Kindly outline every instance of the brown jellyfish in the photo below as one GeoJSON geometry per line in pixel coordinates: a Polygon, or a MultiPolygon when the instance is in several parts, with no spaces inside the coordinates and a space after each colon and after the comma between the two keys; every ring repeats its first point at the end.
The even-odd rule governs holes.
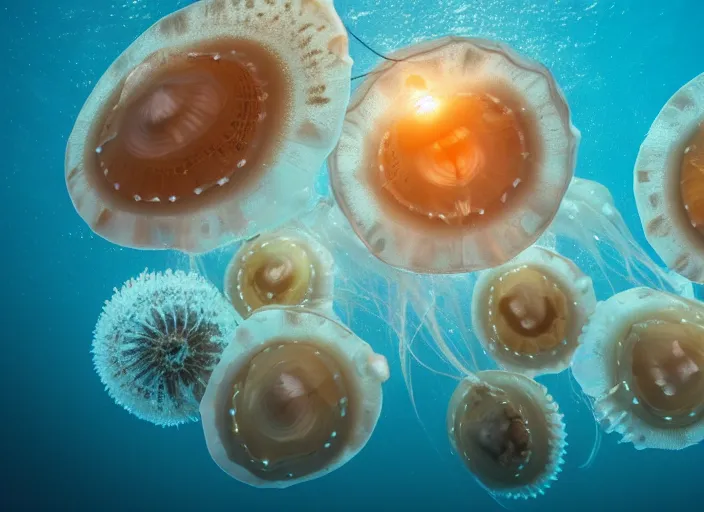
{"type": "Polygon", "coordinates": [[[230,262],[226,272],[224,290],[238,313],[245,318],[258,309],[270,305],[305,306],[309,308],[322,308],[330,310],[332,306],[332,295],[334,279],[333,268],[333,258],[329,251],[319,243],[302,228],[288,227],[258,236],[242,245],[230,262]]]}
{"type": "Polygon", "coordinates": [[[704,437],[704,305],[700,302],[653,289],[641,287],[622,292],[599,304],[584,330],[572,364],[573,374],[584,392],[594,399],[594,413],[608,431],[621,433],[623,442],[632,443],[636,449],[652,448],[678,450],[701,442],[704,437]]]}
{"type": "Polygon", "coordinates": [[[386,359],[336,321],[315,311],[298,308],[266,307],[255,312],[237,328],[234,339],[225,350],[209,381],[200,409],[206,442],[211,456],[221,469],[237,480],[253,486],[282,488],[320,477],[342,466],[362,449],[374,430],[382,405],[382,383],[390,377],[386,359]]]}
{"type": "Polygon", "coordinates": [[[447,426],[451,444],[475,478],[494,496],[500,498],[526,499],[544,494],[561,470],[566,445],[564,425],[556,404],[544,386],[525,376],[507,371],[483,371],[462,380],[451,397],[447,415],[447,426]]]}
{"type": "Polygon", "coordinates": [[[346,32],[330,0],[242,1],[208,0],[197,2],[163,18],[141,35],[105,72],[81,110],[67,145],[65,167],[67,186],[75,208],[95,233],[118,245],[147,249],[178,249],[193,253],[205,252],[229,242],[252,236],[305,210],[319,170],[339,136],[349,93],[351,63],[346,32]]]}
{"type": "Polygon", "coordinates": [[[638,155],[634,170],[634,190],[639,214],[644,231],[649,242],[668,267],[694,282],[704,283],[704,73],[685,85],[673,95],[660,112],[651,127],[638,155]]]}
{"type": "Polygon", "coordinates": [[[472,298],[472,323],[476,336],[492,358],[504,368],[531,376],[561,372],[569,366],[583,326],[597,303],[591,279],[587,276],[570,260],[551,250],[535,246],[528,249],[506,264],[481,273],[475,286],[472,298]]]}
{"type": "Polygon", "coordinates": [[[580,133],[571,125],[569,106],[549,71],[539,63],[518,55],[506,45],[481,39],[448,37],[404,48],[390,56],[397,62],[383,62],[353,94],[345,119],[340,141],[328,160],[331,185],[336,199],[359,237],[374,255],[390,265],[419,272],[448,273],[480,270],[504,263],[532,244],[552,221],[573,174],[580,133]]]}

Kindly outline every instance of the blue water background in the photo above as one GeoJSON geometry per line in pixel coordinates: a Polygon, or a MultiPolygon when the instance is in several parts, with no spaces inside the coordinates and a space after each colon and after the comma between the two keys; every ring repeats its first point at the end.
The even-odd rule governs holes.
{"type": "MultiPolygon", "coordinates": [[[[0,87],[0,141],[3,158],[0,174],[0,226],[3,237],[2,320],[0,361],[2,428],[0,460],[0,510],[145,511],[215,510],[346,511],[379,510],[494,510],[499,508],[450,453],[442,425],[453,382],[416,372],[422,422],[415,416],[399,371],[394,348],[371,318],[359,333],[389,357],[395,374],[385,386],[383,413],[372,439],[360,455],[342,469],[322,479],[282,491],[251,489],[230,479],[212,463],[205,448],[199,423],[175,429],[161,429],[136,419],[111,403],[93,370],[89,349],[94,323],[112,288],[147,267],[158,269],[183,262],[171,254],[120,249],[93,235],[73,210],[64,185],[63,160],[66,140],[78,111],[98,78],[120,51],[155,20],[189,2],[165,0],[81,0],[4,2],[0,8],[0,41],[3,54],[0,87]]],[[[679,87],[704,70],[704,2],[700,0],[546,0],[402,1],[341,0],[335,3],[343,18],[355,32],[381,51],[449,33],[501,39],[549,66],[564,89],[582,134],[577,174],[606,184],[639,241],[645,244],[632,195],[632,167],[640,144],[661,106],[679,87]]],[[[607,435],[592,466],[579,470],[593,443],[593,421],[589,410],[578,401],[567,373],[544,380],[566,415],[570,443],[564,473],[544,498],[512,507],[517,510],[701,510],[703,445],[678,452],[643,451],[617,443],[617,436],[607,435]]],[[[378,60],[355,42],[350,43],[357,73],[366,70],[378,60]]]]}

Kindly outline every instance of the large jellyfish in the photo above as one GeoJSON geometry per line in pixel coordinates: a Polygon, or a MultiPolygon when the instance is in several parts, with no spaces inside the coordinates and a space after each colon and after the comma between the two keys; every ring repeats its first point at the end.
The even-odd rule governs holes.
{"type": "Polygon", "coordinates": [[[591,279],[587,276],[570,260],[550,250],[535,246],[526,250],[508,263],[490,270],[483,271],[475,285],[472,300],[472,326],[479,341],[495,361],[505,368],[531,376],[547,373],[559,373],[569,366],[583,326],[597,303],[591,279]]]}
{"type": "Polygon", "coordinates": [[[316,311],[301,308],[271,306],[257,310],[237,328],[233,342],[228,346],[213,373],[200,407],[206,442],[211,456],[221,469],[237,480],[253,486],[282,488],[320,477],[342,466],[362,449],[374,430],[382,405],[382,383],[390,376],[386,359],[335,320],[316,311]]]}
{"type": "Polygon", "coordinates": [[[704,74],[701,74],[681,88],[665,105],[651,127],[638,155],[634,171],[634,190],[639,213],[647,239],[668,267],[696,283],[704,283],[704,74]]]}
{"type": "Polygon", "coordinates": [[[332,255],[324,246],[308,234],[304,226],[296,224],[259,235],[241,246],[228,265],[225,278],[225,291],[238,313],[244,318],[263,306],[278,304],[283,305],[301,305],[310,308],[321,308],[332,310],[332,296],[334,280],[332,255]]]}
{"type": "Polygon", "coordinates": [[[339,143],[328,160],[331,185],[337,201],[360,239],[376,257],[393,266],[420,272],[441,273],[470,271],[492,267],[508,260],[533,243],[551,222],[573,174],[580,133],[571,125],[569,106],[549,71],[540,64],[519,55],[503,44],[479,39],[448,37],[399,50],[370,74],[351,99],[339,143]]]}
{"type": "Polygon", "coordinates": [[[162,426],[170,426],[198,419],[198,408],[211,372],[217,363],[223,350],[231,340],[237,324],[233,308],[222,294],[211,284],[196,274],[168,270],[164,273],[143,273],[136,279],[131,279],[107,301],[97,323],[93,343],[94,364],[97,372],[111,397],[128,411],[140,418],[162,426]]]}
{"type": "Polygon", "coordinates": [[[246,238],[296,215],[307,207],[319,168],[338,139],[349,95],[351,60],[349,56],[347,34],[330,0],[245,1],[207,0],[194,3],[160,20],[139,37],[106,71],[82,108],[67,145],[65,167],[67,187],[77,211],[93,231],[112,242],[129,247],[156,249],[174,248],[193,253],[204,252],[236,239],[246,238]]]}
{"type": "Polygon", "coordinates": [[[621,433],[624,442],[632,443],[637,449],[652,448],[679,450],[698,443],[704,439],[704,304],[668,293],[643,287],[638,287],[622,292],[599,304],[585,329],[573,362],[573,374],[585,393],[593,398],[596,417],[604,424],[607,431],[621,433]]]}
{"type": "Polygon", "coordinates": [[[566,445],[564,425],[556,404],[543,386],[523,375],[505,371],[484,371],[467,377],[460,382],[452,396],[447,413],[447,426],[451,444],[476,479],[496,498],[530,498],[545,493],[560,472],[566,445]]]}

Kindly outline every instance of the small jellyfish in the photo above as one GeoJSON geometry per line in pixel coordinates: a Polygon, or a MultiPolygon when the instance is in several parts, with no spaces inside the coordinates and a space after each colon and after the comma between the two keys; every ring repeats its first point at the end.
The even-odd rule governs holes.
{"type": "Polygon", "coordinates": [[[634,190],[639,214],[644,231],[649,242],[668,267],[694,282],[704,283],[704,73],[685,85],[673,95],[660,112],[651,127],[638,155],[634,170],[634,190]]]}
{"type": "Polygon", "coordinates": [[[447,413],[447,426],[451,444],[475,478],[496,498],[528,499],[543,494],[560,473],[566,446],[564,425],[556,404],[543,386],[525,376],[507,371],[482,371],[461,381],[452,396],[447,413]]]}
{"type": "Polygon", "coordinates": [[[338,145],[328,159],[331,186],[337,201],[358,236],[375,256],[394,267],[429,273],[468,272],[492,267],[506,262],[536,241],[552,220],[573,175],[580,134],[570,122],[570,110],[563,95],[549,71],[542,65],[519,55],[503,44],[479,39],[448,37],[399,50],[390,57],[398,62],[384,62],[353,94],[338,145]]]}
{"type": "Polygon", "coordinates": [[[233,241],[249,237],[305,211],[320,168],[339,136],[349,95],[351,64],[346,33],[331,0],[272,2],[232,2],[225,0],[198,1],[158,21],[136,40],[106,71],[82,108],[68,142],[65,163],[66,183],[76,210],[95,233],[118,245],[148,249],[177,249],[192,253],[202,253],[233,241]]]}
{"type": "Polygon", "coordinates": [[[583,326],[597,303],[591,279],[587,276],[570,260],[559,254],[541,247],[531,247],[509,262],[499,267],[482,272],[474,288],[472,299],[472,324],[477,337],[492,358],[506,369],[533,376],[549,373],[559,373],[569,366],[583,326]]]}
{"type": "Polygon", "coordinates": [[[168,270],[164,273],[143,273],[136,279],[131,279],[106,302],[95,329],[93,348],[94,366],[109,395],[120,405],[141,419],[163,426],[171,426],[198,419],[198,408],[211,372],[217,363],[223,350],[231,340],[237,324],[232,306],[215,287],[197,274],[168,270]]]}
{"type": "Polygon", "coordinates": [[[266,305],[301,305],[310,308],[331,308],[334,278],[332,257],[328,250],[300,228],[288,227],[261,235],[245,243],[232,258],[226,272],[224,289],[238,313],[245,319],[254,311],[266,305]]]}
{"type": "Polygon", "coordinates": [[[282,488],[320,477],[342,466],[362,449],[374,430],[382,405],[382,384],[390,375],[385,357],[374,353],[372,348],[336,321],[316,311],[299,308],[269,306],[256,311],[237,328],[233,341],[224,352],[220,362],[213,372],[200,407],[206,442],[211,456],[221,469],[237,480],[252,486],[282,488]]]}
{"type": "Polygon", "coordinates": [[[704,439],[704,304],[643,286],[622,292],[599,304],[585,328],[573,360],[572,371],[583,391],[593,399],[596,418],[603,424],[607,432],[619,432],[624,442],[632,443],[637,449],[651,448],[677,450],[699,443],[704,439]]]}

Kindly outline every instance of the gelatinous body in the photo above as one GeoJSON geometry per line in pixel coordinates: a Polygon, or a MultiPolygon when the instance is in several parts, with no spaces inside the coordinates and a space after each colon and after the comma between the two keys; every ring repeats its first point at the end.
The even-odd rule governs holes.
{"type": "Polygon", "coordinates": [[[522,375],[504,371],[483,371],[462,381],[454,392],[449,405],[447,417],[447,426],[451,443],[471,472],[484,487],[497,497],[516,498],[530,498],[544,493],[556,479],[562,465],[565,445],[565,433],[561,415],[556,405],[543,386],[522,375]]]}
{"type": "Polygon", "coordinates": [[[206,441],[213,460],[233,478],[253,486],[281,488],[317,478],[342,466],[362,449],[373,432],[381,410],[382,395],[381,384],[390,376],[386,359],[336,321],[314,311],[301,308],[268,307],[256,311],[237,328],[234,340],[225,351],[211,378],[200,408],[206,441]]]}
{"type": "Polygon", "coordinates": [[[120,405],[141,419],[163,426],[175,425],[198,419],[198,408],[212,370],[217,363],[223,350],[231,340],[236,326],[235,314],[230,304],[215,287],[196,274],[168,270],[164,273],[143,273],[137,278],[126,282],[105,305],[96,327],[93,343],[93,357],[96,370],[111,397],[120,405]]]}
{"type": "Polygon", "coordinates": [[[632,443],[637,449],[652,448],[677,450],[699,443],[704,437],[704,304],[649,288],[639,287],[622,292],[599,304],[585,329],[573,362],[573,374],[585,393],[593,398],[596,417],[603,422],[607,431],[621,433],[623,441],[632,443]]]}
{"type": "Polygon", "coordinates": [[[261,307],[275,304],[289,306],[301,305],[310,308],[331,308],[334,279],[332,257],[328,250],[314,239],[302,228],[289,227],[261,235],[245,243],[236,253],[228,266],[225,278],[225,291],[238,313],[244,318],[261,307]]]}
{"type": "Polygon", "coordinates": [[[499,267],[482,272],[475,286],[472,299],[472,323],[476,335],[491,357],[507,369],[532,376],[548,373],[557,373],[568,367],[577,344],[583,325],[597,303],[591,279],[583,273],[572,261],[552,251],[538,247],[531,247],[509,262],[499,267]]]}
{"type": "Polygon", "coordinates": [[[328,160],[333,193],[358,236],[375,256],[395,267],[430,273],[464,272],[492,267],[508,260],[533,243],[551,222],[573,174],[579,132],[571,125],[568,105],[548,70],[536,62],[520,57],[506,46],[486,40],[449,37],[408,47],[390,56],[403,62],[384,63],[355,91],[347,113],[340,142],[328,160]]]}
{"type": "Polygon", "coordinates": [[[319,168],[338,139],[349,93],[351,61],[347,53],[347,35],[330,0],[274,2],[231,2],[223,0],[199,1],[160,20],[141,36],[107,69],[81,110],[68,143],[65,166],[67,186],[78,213],[96,233],[113,242],[125,246],[154,249],[176,248],[196,254],[255,234],[305,210],[319,168]]]}
{"type": "Polygon", "coordinates": [[[685,85],[673,95],[658,115],[641,147],[634,169],[634,190],[639,213],[647,239],[667,266],[694,282],[704,283],[704,73],[685,85]]]}

